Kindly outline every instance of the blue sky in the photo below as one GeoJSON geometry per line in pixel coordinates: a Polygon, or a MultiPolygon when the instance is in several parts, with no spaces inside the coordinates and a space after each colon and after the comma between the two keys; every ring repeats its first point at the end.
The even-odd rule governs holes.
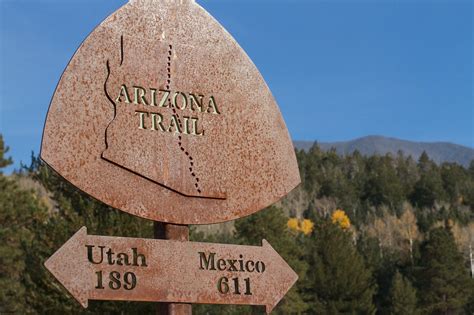
{"type": "MultiPolygon", "coordinates": [[[[474,147],[473,52],[473,1],[469,0],[345,0],[272,0],[198,0],[236,39],[257,65],[271,89],[279,105],[293,139],[327,141],[347,140],[367,135],[381,135],[417,141],[447,141],[474,147]]],[[[52,94],[63,70],[79,45],[98,23],[126,2],[121,0],[0,0],[0,129],[17,164],[21,161],[29,164],[31,151],[38,153],[44,121],[52,94]]]]}

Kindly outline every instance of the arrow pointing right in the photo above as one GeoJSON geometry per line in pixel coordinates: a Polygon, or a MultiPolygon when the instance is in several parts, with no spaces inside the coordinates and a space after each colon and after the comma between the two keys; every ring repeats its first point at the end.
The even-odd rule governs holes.
{"type": "Polygon", "coordinates": [[[83,307],[87,307],[89,299],[98,300],[125,300],[186,303],[265,305],[269,314],[299,277],[265,239],[261,246],[249,246],[147,239],[87,235],[87,230],[84,226],[44,263],[46,267],[83,307]]]}

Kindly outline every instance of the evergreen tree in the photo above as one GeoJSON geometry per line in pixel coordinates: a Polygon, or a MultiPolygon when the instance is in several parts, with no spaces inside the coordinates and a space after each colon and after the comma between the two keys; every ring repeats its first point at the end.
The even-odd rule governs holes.
{"type": "MultiPolygon", "coordinates": [[[[272,206],[268,208],[250,216],[240,219],[235,222],[236,236],[241,244],[256,245],[261,245],[262,239],[266,239],[272,246],[285,260],[293,269],[299,275],[299,279],[305,279],[308,266],[303,260],[304,252],[304,239],[293,236],[289,231],[287,227],[288,218],[280,208],[272,206]]],[[[301,281],[298,281],[274,310],[274,314],[301,314],[307,310],[308,306],[303,300],[300,295],[301,287],[301,281]]]]}
{"type": "Polygon", "coordinates": [[[366,267],[363,259],[352,244],[349,232],[343,230],[328,220],[322,218],[316,223],[309,249],[308,261],[311,266],[308,273],[308,280],[305,298],[309,304],[312,314],[337,314],[341,313],[362,314],[375,314],[375,307],[372,301],[376,288],[370,271],[366,267]]]}
{"type": "Polygon", "coordinates": [[[411,156],[405,157],[402,151],[399,151],[397,156],[396,163],[396,171],[399,179],[403,190],[403,195],[405,199],[412,191],[417,180],[418,172],[417,166],[415,161],[413,160],[411,156]]]}
{"type": "Polygon", "coordinates": [[[443,188],[443,183],[439,167],[434,162],[430,160],[426,152],[423,152],[419,159],[418,167],[420,172],[420,179],[416,183],[413,191],[410,197],[412,204],[413,204],[420,208],[425,207],[429,208],[433,207],[436,201],[440,201],[445,199],[445,192],[443,188]]]}
{"type": "Polygon", "coordinates": [[[389,314],[394,315],[407,315],[405,314],[415,315],[419,313],[417,307],[417,301],[416,292],[415,288],[411,285],[410,281],[401,275],[398,270],[393,277],[391,286],[389,296],[390,301],[389,314]]]}
{"type": "MultiPolygon", "coordinates": [[[[275,314],[337,314],[341,313],[373,314],[376,307],[381,314],[416,314],[415,291],[407,280],[398,273],[399,268],[411,280],[414,273],[420,300],[419,308],[429,314],[474,314],[474,288],[449,230],[441,229],[433,230],[428,240],[426,234],[433,225],[449,219],[459,222],[471,223],[474,204],[474,160],[468,169],[451,162],[438,166],[424,152],[417,163],[400,153],[395,158],[389,155],[366,157],[357,152],[341,158],[334,150],[325,153],[315,144],[309,152],[296,151],[303,183],[299,199],[282,205],[291,204],[291,208],[283,209],[287,213],[299,207],[308,208],[307,215],[316,224],[312,233],[290,232],[287,227],[288,218],[281,209],[273,207],[236,221],[234,234],[193,235],[193,239],[216,242],[260,245],[263,238],[267,239],[299,275],[300,279],[275,310],[275,314]],[[326,218],[321,218],[321,212],[328,216],[339,208],[343,208],[353,224],[346,232],[326,218]],[[411,199],[416,217],[403,217],[399,204],[411,199]],[[375,234],[370,234],[371,221],[382,223],[375,234]],[[426,239],[421,251],[416,239],[426,239]],[[401,255],[397,245],[411,255],[401,255]],[[353,244],[356,235],[359,255],[353,244]]],[[[44,261],[82,226],[86,224],[91,234],[140,237],[152,237],[152,222],[120,212],[92,199],[75,188],[35,158],[29,168],[11,176],[3,176],[2,169],[13,162],[7,156],[8,149],[0,134],[0,313],[87,314],[152,313],[155,307],[152,303],[143,303],[92,301],[85,311],[66,291],[43,266],[44,261]],[[24,189],[27,178],[37,181],[46,189],[47,194],[24,189]]],[[[263,313],[263,308],[246,306],[194,305],[193,314],[223,314],[230,315],[263,313]]]]}
{"type": "Polygon", "coordinates": [[[368,159],[368,179],[365,186],[363,198],[369,201],[374,206],[388,205],[391,209],[395,209],[401,206],[404,197],[403,194],[403,189],[395,168],[393,165],[393,159],[389,156],[380,157],[376,156],[373,156],[368,159]]]}
{"type": "Polygon", "coordinates": [[[5,154],[7,154],[9,150],[9,147],[5,145],[2,134],[0,134],[0,174],[2,174],[2,169],[12,164],[13,162],[11,158],[11,157],[6,158],[5,154]]]}
{"type": "Polygon", "coordinates": [[[468,172],[472,179],[474,179],[474,160],[471,160],[468,168],[468,172]]]}
{"type": "Polygon", "coordinates": [[[425,207],[430,208],[434,206],[436,200],[444,200],[444,193],[442,184],[442,180],[439,172],[435,171],[430,172],[422,175],[420,179],[416,183],[413,192],[410,197],[412,203],[420,208],[425,207]]]}
{"type": "Polygon", "coordinates": [[[443,188],[446,193],[448,198],[447,200],[453,204],[459,204],[463,203],[464,199],[469,187],[466,187],[469,182],[468,178],[469,174],[463,167],[454,163],[443,163],[441,167],[441,175],[443,183],[443,188]]]}
{"type": "Polygon", "coordinates": [[[4,146],[3,140],[0,134],[0,313],[4,314],[9,313],[26,313],[32,310],[28,304],[28,294],[26,286],[28,272],[27,267],[26,249],[32,242],[36,236],[37,228],[43,224],[47,214],[47,209],[36,197],[32,191],[25,190],[20,188],[13,178],[8,178],[2,174],[1,168],[5,167],[12,163],[12,159],[4,157],[9,148],[4,146]]]}
{"type": "Polygon", "coordinates": [[[430,171],[434,166],[435,168],[435,163],[431,160],[426,152],[427,151],[423,151],[418,160],[418,166],[421,172],[422,173],[426,173],[430,171]]]}
{"type": "Polygon", "coordinates": [[[310,196],[314,195],[318,193],[320,184],[319,182],[321,171],[320,167],[322,158],[324,154],[316,142],[315,142],[308,152],[302,150],[298,152],[297,156],[300,169],[301,174],[302,172],[302,177],[303,186],[310,196]]]}
{"type": "Polygon", "coordinates": [[[155,306],[151,303],[90,301],[88,310],[84,310],[57,282],[44,267],[44,261],[58,249],[82,226],[87,226],[89,234],[152,238],[153,232],[152,222],[133,216],[112,208],[90,197],[59,176],[47,166],[43,164],[38,159],[34,159],[27,173],[45,187],[50,192],[56,208],[51,212],[46,224],[37,228],[35,240],[28,249],[27,256],[29,287],[29,305],[38,312],[44,314],[78,313],[89,314],[148,313],[153,312],[155,306]]]}
{"type": "Polygon", "coordinates": [[[467,306],[471,293],[474,288],[472,279],[470,279],[468,270],[464,267],[464,263],[462,255],[458,250],[452,234],[448,229],[442,228],[438,228],[431,231],[429,238],[423,246],[421,254],[421,271],[419,275],[419,283],[421,290],[420,294],[423,308],[424,311],[431,314],[458,314],[467,306]]]}

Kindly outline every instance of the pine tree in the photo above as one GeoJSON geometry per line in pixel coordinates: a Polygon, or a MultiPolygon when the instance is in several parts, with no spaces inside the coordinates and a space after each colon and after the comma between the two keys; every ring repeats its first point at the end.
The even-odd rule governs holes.
{"type": "Polygon", "coordinates": [[[57,282],[54,278],[44,267],[45,260],[64,244],[81,226],[87,226],[89,234],[119,236],[142,237],[151,237],[153,232],[151,221],[141,219],[112,208],[89,197],[64,180],[47,166],[41,163],[36,157],[29,168],[25,169],[25,175],[33,178],[46,188],[54,202],[55,208],[49,211],[47,220],[35,227],[34,232],[35,237],[29,245],[25,247],[26,281],[26,297],[30,311],[42,314],[64,314],[77,313],[88,314],[151,313],[154,308],[153,303],[90,301],[88,310],[84,310],[57,282]]]}
{"type": "Polygon", "coordinates": [[[435,314],[458,314],[468,303],[471,293],[474,288],[472,279],[470,279],[468,270],[464,267],[464,263],[462,255],[458,250],[455,243],[454,238],[450,230],[443,228],[438,228],[430,231],[430,236],[422,248],[421,261],[421,271],[419,275],[420,290],[420,297],[422,297],[422,305],[425,312],[435,314]]]}
{"type": "Polygon", "coordinates": [[[467,190],[465,186],[468,181],[468,172],[461,166],[454,163],[444,163],[441,167],[441,175],[443,183],[443,187],[446,192],[449,201],[454,204],[461,203],[463,198],[463,193],[467,190]]]}
{"type": "Polygon", "coordinates": [[[308,261],[310,265],[307,287],[305,298],[310,305],[311,313],[318,314],[337,314],[341,313],[362,314],[375,314],[375,307],[372,301],[376,288],[370,271],[365,266],[363,259],[352,244],[349,232],[343,230],[337,225],[333,224],[327,219],[320,218],[315,227],[309,250],[308,261]]]}
{"type": "MultiPolygon", "coordinates": [[[[251,245],[261,245],[262,239],[266,239],[272,246],[298,274],[300,279],[304,279],[308,266],[303,260],[304,250],[303,246],[304,238],[303,234],[299,238],[292,236],[287,226],[288,218],[279,207],[272,206],[268,208],[245,218],[235,221],[236,236],[240,243],[251,245]]],[[[301,281],[298,281],[282,300],[274,311],[275,314],[301,314],[307,310],[308,306],[303,300],[300,295],[301,287],[301,281]]]]}
{"type": "Polygon", "coordinates": [[[439,167],[434,162],[430,160],[426,152],[423,152],[419,160],[418,167],[421,175],[419,180],[415,184],[414,189],[410,196],[411,202],[418,207],[425,207],[430,208],[434,206],[435,201],[439,201],[444,200],[446,194],[443,188],[443,181],[439,167]]]}
{"type": "Polygon", "coordinates": [[[471,160],[468,168],[468,172],[472,179],[474,179],[474,160],[471,160]]]}
{"type": "Polygon", "coordinates": [[[6,158],[5,155],[9,151],[9,147],[5,145],[2,134],[0,134],[0,174],[2,174],[2,169],[12,164],[13,162],[11,158],[11,157],[6,158]]]}
{"type": "Polygon", "coordinates": [[[389,296],[390,302],[389,310],[389,314],[394,315],[403,315],[407,314],[414,315],[418,314],[416,290],[411,284],[409,280],[404,277],[397,270],[392,280],[389,296]]]}
{"type": "Polygon", "coordinates": [[[401,183],[402,188],[404,197],[408,196],[412,191],[417,180],[418,171],[416,163],[411,156],[405,157],[402,151],[399,151],[397,155],[396,162],[396,171],[401,183]]]}
{"type": "Polygon", "coordinates": [[[423,151],[418,160],[418,166],[420,170],[421,174],[426,173],[433,169],[436,165],[429,157],[426,151],[423,151]]]}
{"type": "Polygon", "coordinates": [[[1,135],[0,136],[0,313],[4,314],[9,313],[25,313],[29,311],[27,300],[27,289],[25,284],[27,281],[27,256],[25,248],[29,246],[34,239],[36,233],[35,229],[44,222],[47,212],[46,207],[37,199],[32,191],[21,189],[14,178],[3,175],[1,169],[11,164],[12,160],[4,156],[9,147],[5,147],[1,135]]]}
{"type": "Polygon", "coordinates": [[[390,207],[390,209],[395,209],[400,206],[403,200],[403,189],[402,184],[398,176],[395,168],[392,164],[394,163],[393,158],[389,155],[387,155],[382,157],[376,156],[369,157],[367,163],[368,177],[365,183],[364,192],[362,196],[363,199],[368,201],[373,205],[378,207],[382,205],[386,205],[390,207]]]}

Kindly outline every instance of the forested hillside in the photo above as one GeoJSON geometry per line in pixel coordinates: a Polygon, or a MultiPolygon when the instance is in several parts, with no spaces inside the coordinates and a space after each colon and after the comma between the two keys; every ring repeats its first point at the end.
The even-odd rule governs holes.
{"type": "MultiPolygon", "coordinates": [[[[445,162],[458,163],[468,168],[470,162],[474,159],[474,148],[447,142],[416,142],[387,137],[381,136],[368,136],[348,141],[332,142],[318,142],[320,148],[326,151],[335,148],[338,154],[343,155],[351,154],[357,150],[363,155],[373,155],[375,154],[384,155],[388,153],[395,154],[399,151],[403,151],[406,155],[410,155],[417,160],[423,152],[426,152],[432,160],[439,164],[445,162]]],[[[295,141],[294,144],[297,149],[309,150],[315,142],[307,141],[295,141]]]]}
{"type": "MultiPolygon", "coordinates": [[[[453,163],[435,164],[426,153],[416,160],[404,155],[364,156],[357,152],[341,157],[333,150],[323,151],[317,145],[306,151],[296,151],[303,183],[278,204],[248,217],[236,220],[232,227],[213,233],[201,233],[202,229],[192,228],[191,239],[196,240],[259,245],[264,237],[278,251],[299,275],[299,280],[275,310],[274,314],[474,314],[474,281],[471,274],[472,262],[469,256],[474,239],[474,161],[467,168],[453,163]]],[[[88,197],[63,180],[36,158],[27,166],[10,176],[2,175],[1,169],[10,164],[8,150],[0,136],[0,313],[37,314],[153,314],[155,305],[151,303],[114,302],[92,301],[85,311],[43,267],[43,262],[84,224],[92,234],[116,236],[152,237],[152,223],[111,208],[88,197]]],[[[263,307],[194,305],[193,314],[263,314],[263,307]]]]}

